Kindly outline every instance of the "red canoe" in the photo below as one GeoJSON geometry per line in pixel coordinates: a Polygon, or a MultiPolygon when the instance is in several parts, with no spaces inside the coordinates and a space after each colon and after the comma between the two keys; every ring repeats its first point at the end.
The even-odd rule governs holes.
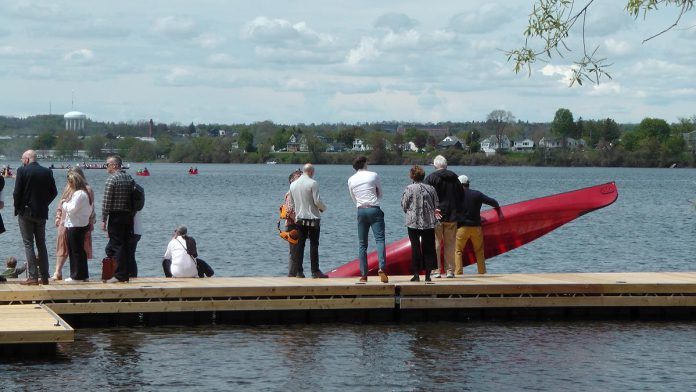
{"type": "MultiPolygon", "coordinates": [[[[504,218],[500,220],[494,209],[483,211],[480,216],[485,220],[482,225],[484,235],[485,255],[487,259],[517,248],[534,240],[563,225],[585,214],[612,204],[619,197],[615,182],[605,184],[502,206],[504,218]]],[[[387,273],[395,275],[411,275],[411,249],[409,239],[405,238],[387,245],[386,251],[387,265],[387,273]]],[[[327,273],[331,277],[351,277],[360,276],[359,261],[355,259],[327,273]]],[[[463,260],[464,266],[477,263],[470,242],[464,250],[463,260]]],[[[376,275],[378,268],[378,259],[375,251],[368,255],[368,267],[370,275],[376,275]]]]}

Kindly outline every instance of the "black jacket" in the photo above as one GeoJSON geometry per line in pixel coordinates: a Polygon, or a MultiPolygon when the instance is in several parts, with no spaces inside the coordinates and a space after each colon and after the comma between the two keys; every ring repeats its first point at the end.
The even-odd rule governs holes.
{"type": "Polygon", "coordinates": [[[487,196],[480,191],[464,188],[463,191],[463,196],[460,205],[460,214],[458,218],[458,226],[481,226],[481,221],[480,212],[482,204],[486,204],[497,209],[499,208],[498,202],[494,199],[487,196]]]}
{"type": "Polygon", "coordinates": [[[41,166],[36,162],[33,162],[18,169],[16,175],[15,186],[13,194],[14,202],[14,215],[20,215],[27,216],[28,213],[32,217],[42,219],[48,219],[48,211],[50,203],[54,200],[57,195],[57,191],[55,181],[51,170],[41,166]]]}
{"type": "Polygon", "coordinates": [[[442,217],[441,221],[446,222],[452,222],[457,221],[458,212],[457,207],[462,197],[462,188],[457,176],[455,173],[446,169],[439,169],[427,176],[423,182],[434,187],[438,195],[439,203],[438,207],[441,211],[442,217]]]}

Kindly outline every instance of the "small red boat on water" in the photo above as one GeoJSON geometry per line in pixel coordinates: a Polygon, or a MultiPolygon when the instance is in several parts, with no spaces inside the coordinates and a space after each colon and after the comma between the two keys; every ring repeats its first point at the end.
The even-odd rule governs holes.
{"type": "Polygon", "coordinates": [[[196,175],[198,174],[198,170],[197,167],[195,168],[190,168],[188,172],[189,175],[196,175]]]}
{"type": "MultiPolygon", "coordinates": [[[[503,219],[500,219],[494,209],[481,212],[484,239],[485,255],[487,259],[517,248],[534,240],[563,225],[585,214],[612,204],[619,197],[615,182],[605,184],[502,206],[503,219]]],[[[386,246],[387,273],[395,275],[411,275],[411,248],[409,238],[404,238],[386,246]]],[[[359,260],[355,259],[327,273],[331,277],[360,277],[359,260]]],[[[476,259],[470,242],[463,250],[463,265],[476,264],[476,259]]],[[[378,258],[375,251],[367,255],[369,275],[376,275],[378,268],[378,258]]]]}
{"type": "Polygon", "coordinates": [[[142,170],[138,170],[136,173],[137,176],[150,176],[150,172],[146,169],[142,170]]]}

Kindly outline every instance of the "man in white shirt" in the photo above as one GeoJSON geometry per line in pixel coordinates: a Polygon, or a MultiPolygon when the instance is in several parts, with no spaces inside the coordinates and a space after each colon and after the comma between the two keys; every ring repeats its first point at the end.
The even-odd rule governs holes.
{"type": "Polygon", "coordinates": [[[307,238],[310,240],[310,258],[312,278],[328,278],[319,268],[319,258],[318,251],[320,232],[320,215],[326,210],[326,206],[319,197],[319,187],[317,182],[313,179],[314,171],[314,167],[310,162],[304,165],[302,176],[292,183],[289,190],[289,204],[291,209],[295,211],[295,219],[300,233],[300,237],[292,256],[293,267],[291,270],[298,271],[296,277],[300,278],[304,278],[303,267],[304,251],[307,238]]]}
{"type": "Polygon", "coordinates": [[[378,272],[381,282],[388,283],[388,278],[386,272],[386,259],[384,214],[378,205],[383,194],[378,174],[367,170],[367,159],[364,155],[354,159],[353,167],[357,172],[347,180],[350,195],[357,208],[358,231],[359,247],[358,257],[360,261],[360,267],[361,275],[360,282],[366,282],[368,273],[367,255],[368,239],[368,234],[371,227],[377,246],[377,251],[379,262],[379,268],[378,272]]]}

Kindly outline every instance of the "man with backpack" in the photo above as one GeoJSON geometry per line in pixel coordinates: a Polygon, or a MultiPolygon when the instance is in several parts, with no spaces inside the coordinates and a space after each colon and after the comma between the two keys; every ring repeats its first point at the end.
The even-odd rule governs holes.
{"type": "Polygon", "coordinates": [[[102,218],[101,229],[108,232],[109,240],[109,247],[113,250],[117,265],[112,278],[108,279],[106,283],[124,283],[129,281],[133,261],[131,261],[130,240],[133,233],[133,216],[137,209],[137,204],[142,205],[134,193],[135,182],[129,174],[122,170],[122,160],[120,156],[114,155],[107,158],[106,168],[110,178],[106,179],[102,208],[102,218]]]}

